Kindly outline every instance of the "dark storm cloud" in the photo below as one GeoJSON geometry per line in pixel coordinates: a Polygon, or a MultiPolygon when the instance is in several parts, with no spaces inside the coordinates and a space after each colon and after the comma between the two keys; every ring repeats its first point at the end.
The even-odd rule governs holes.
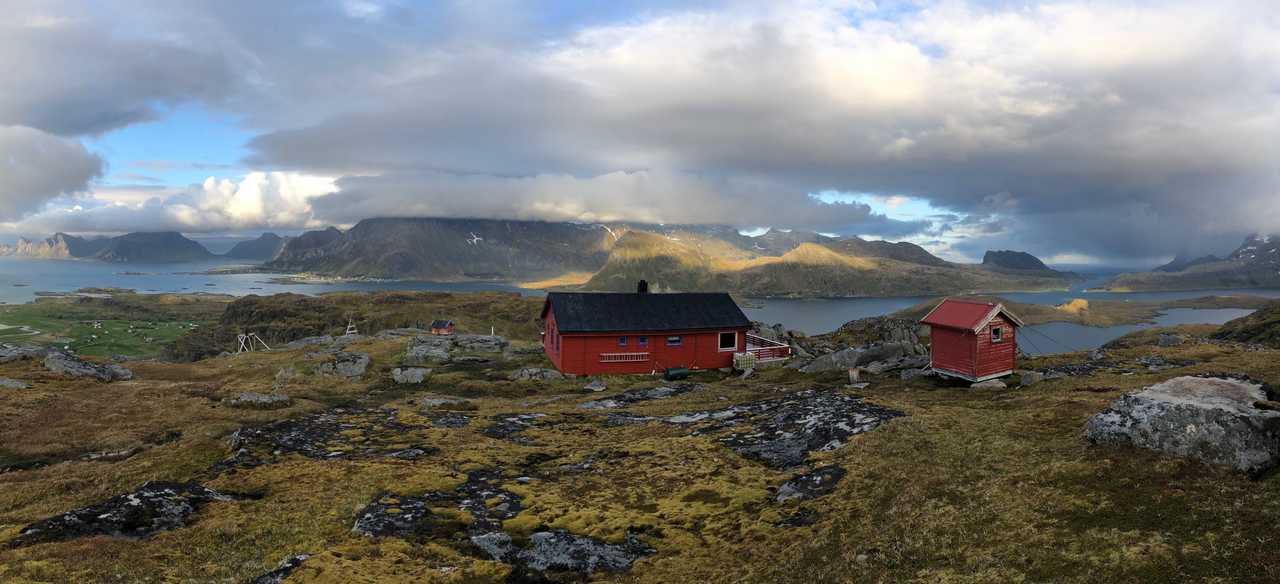
{"type": "Polygon", "coordinates": [[[78,142],[46,134],[36,129],[18,126],[0,126],[0,222],[14,220],[43,206],[46,201],[57,196],[77,193],[84,190],[89,181],[101,175],[103,167],[102,159],[89,152],[78,142]]]}

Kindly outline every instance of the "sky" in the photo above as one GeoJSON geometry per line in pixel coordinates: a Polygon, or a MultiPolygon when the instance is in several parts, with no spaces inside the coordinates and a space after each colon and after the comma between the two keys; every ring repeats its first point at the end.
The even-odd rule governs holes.
{"type": "Polygon", "coordinates": [[[0,238],[167,229],[207,237],[347,225],[373,216],[443,216],[595,222],[716,223],[754,230],[771,227],[916,242],[948,259],[978,259],[986,249],[1018,249],[1064,263],[1154,264],[1177,253],[1225,253],[1251,233],[1280,233],[1280,13],[1272,0],[1159,1],[773,0],[712,1],[320,0],[303,2],[7,0],[0,39],[0,238]]]}

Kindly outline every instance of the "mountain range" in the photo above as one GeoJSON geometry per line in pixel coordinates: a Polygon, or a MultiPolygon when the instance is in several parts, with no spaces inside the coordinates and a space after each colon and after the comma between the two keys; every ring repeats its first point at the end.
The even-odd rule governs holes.
{"type": "Polygon", "coordinates": [[[0,255],[31,257],[51,259],[92,259],[109,262],[168,263],[194,261],[216,257],[203,246],[177,232],[137,232],[114,237],[86,238],[60,233],[44,240],[34,241],[22,238],[13,246],[0,245],[0,255]]]}
{"type": "Polygon", "coordinates": [[[776,230],[749,237],[730,227],[698,225],[588,224],[476,219],[384,218],[363,220],[345,233],[334,228],[306,233],[285,243],[277,257],[264,265],[268,269],[354,277],[359,276],[431,280],[501,280],[523,282],[526,287],[598,290],[632,290],[640,279],[648,280],[654,290],[690,291],[727,290],[747,295],[778,296],[874,296],[1066,288],[1075,275],[1050,269],[1026,253],[1003,264],[976,265],[947,262],[911,243],[862,240],[856,237],[833,237],[811,232],[776,230]]]}
{"type": "Polygon", "coordinates": [[[1232,253],[1225,258],[1207,256],[1193,259],[1183,256],[1178,257],[1168,264],[1161,266],[1150,272],[1136,272],[1121,274],[1104,283],[1102,288],[1114,291],[1178,290],[1239,288],[1271,288],[1280,287],[1280,235],[1267,236],[1251,235],[1232,253]]]}

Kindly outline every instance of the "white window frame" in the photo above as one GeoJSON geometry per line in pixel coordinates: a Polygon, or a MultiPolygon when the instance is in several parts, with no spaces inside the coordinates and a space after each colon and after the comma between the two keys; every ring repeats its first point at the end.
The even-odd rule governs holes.
{"type": "Polygon", "coordinates": [[[1002,326],[992,326],[991,329],[991,341],[993,344],[997,343],[1001,343],[1004,341],[1003,328],[1002,326]]]}
{"type": "Polygon", "coordinates": [[[717,341],[717,345],[719,352],[732,352],[737,350],[739,342],[738,333],[737,331],[723,331],[718,333],[717,341]],[[725,335],[729,335],[733,335],[733,345],[730,347],[723,346],[722,342],[725,335]]]}
{"type": "Polygon", "coordinates": [[[683,339],[681,335],[670,335],[665,338],[665,345],[669,347],[681,347],[683,343],[683,339]]]}

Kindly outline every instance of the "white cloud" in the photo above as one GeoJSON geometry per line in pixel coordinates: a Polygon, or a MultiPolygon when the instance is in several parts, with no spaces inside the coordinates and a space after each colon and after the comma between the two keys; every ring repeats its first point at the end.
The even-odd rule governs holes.
{"type": "Polygon", "coordinates": [[[102,174],[103,162],[98,156],[89,152],[77,141],[53,136],[36,129],[22,126],[0,126],[0,221],[15,219],[42,206],[48,201],[60,196],[76,194],[86,189],[90,180],[102,174]]]}

